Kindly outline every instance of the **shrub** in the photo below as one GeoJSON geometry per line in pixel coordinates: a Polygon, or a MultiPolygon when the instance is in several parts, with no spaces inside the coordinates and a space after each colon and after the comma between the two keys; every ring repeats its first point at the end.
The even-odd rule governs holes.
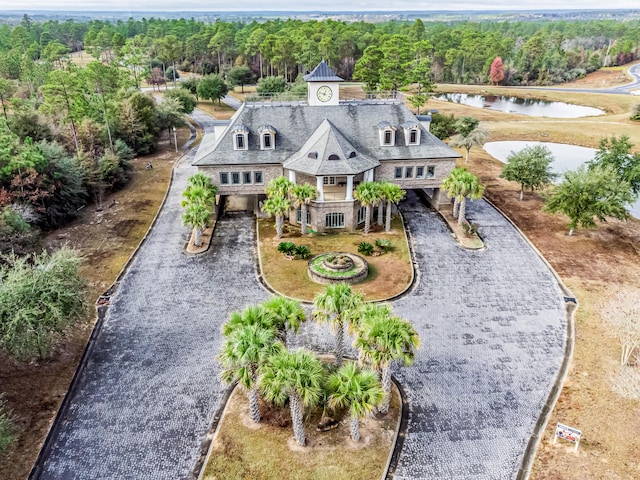
{"type": "Polygon", "coordinates": [[[311,257],[311,253],[310,249],[306,246],[305,245],[301,245],[296,247],[295,246],[294,253],[296,258],[298,259],[307,260],[311,257]]]}
{"type": "MultiPolygon", "coordinates": [[[[24,205],[13,205],[9,206],[5,206],[0,213],[0,254],[7,254],[13,251],[20,256],[32,251],[38,245],[40,236],[40,230],[31,226],[28,220],[29,212],[33,210],[30,206],[24,205]],[[23,216],[21,210],[26,211],[23,216]]],[[[0,258],[0,265],[2,260],[0,258]]]]}
{"type": "Polygon", "coordinates": [[[197,102],[195,96],[185,89],[175,89],[165,92],[165,98],[172,98],[178,101],[181,107],[181,113],[192,113],[195,108],[197,102]]]}
{"type": "Polygon", "coordinates": [[[362,254],[367,256],[371,256],[374,250],[374,246],[370,243],[366,242],[362,242],[358,244],[358,252],[362,254]]]}
{"type": "Polygon", "coordinates": [[[270,77],[265,77],[258,79],[257,92],[261,94],[278,93],[284,92],[286,88],[286,80],[282,77],[270,77]]]}
{"type": "Polygon", "coordinates": [[[456,133],[455,125],[457,120],[453,114],[450,115],[434,113],[432,116],[432,121],[430,125],[430,131],[433,135],[442,140],[447,138],[456,133]]]}
{"type": "MultiPolygon", "coordinates": [[[[172,66],[170,66],[166,69],[165,74],[165,76],[168,81],[173,81],[174,79],[174,70],[172,66]]],[[[176,80],[180,78],[179,72],[178,72],[176,68],[175,73],[175,78],[176,80]]]]}
{"type": "Polygon", "coordinates": [[[465,221],[462,225],[462,227],[464,234],[468,236],[472,236],[477,235],[477,225],[473,224],[469,224],[471,223],[465,221]]]}
{"type": "Polygon", "coordinates": [[[633,114],[630,118],[632,119],[630,120],[640,120],[640,104],[639,104],[634,107],[633,114]]]}
{"type": "Polygon", "coordinates": [[[297,248],[295,244],[293,242],[285,241],[284,242],[280,242],[278,246],[278,252],[282,253],[286,255],[292,255],[296,252],[297,248]]]}
{"type": "Polygon", "coordinates": [[[45,358],[48,354],[55,335],[61,334],[72,321],[79,318],[83,311],[83,301],[84,283],[79,274],[80,258],[73,250],[63,248],[52,254],[44,251],[40,254],[20,258],[14,255],[5,257],[7,265],[0,269],[0,347],[16,359],[25,359],[35,357],[45,358]]]}
{"type": "Polygon", "coordinates": [[[12,424],[11,423],[10,413],[5,408],[5,403],[1,395],[0,398],[0,456],[8,448],[13,441],[15,436],[12,424]]]}
{"type": "Polygon", "coordinates": [[[390,249],[391,247],[391,242],[387,239],[377,239],[375,242],[376,247],[377,247],[381,250],[386,251],[390,249]]]}

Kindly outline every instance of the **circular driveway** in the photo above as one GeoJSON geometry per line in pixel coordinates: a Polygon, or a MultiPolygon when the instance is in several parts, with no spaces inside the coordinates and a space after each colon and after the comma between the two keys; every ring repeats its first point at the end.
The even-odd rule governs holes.
{"type": "MultiPolygon", "coordinates": [[[[201,444],[224,400],[226,388],[218,379],[220,369],[215,359],[220,347],[220,327],[231,311],[261,301],[269,296],[257,280],[254,253],[254,220],[247,216],[227,216],[218,222],[210,251],[201,257],[187,257],[182,253],[189,231],[181,222],[180,195],[194,169],[192,151],[175,170],[175,177],[166,202],[148,238],[127,271],[105,317],[103,326],[70,394],[70,402],[53,429],[33,479],[188,479],[200,455],[201,444]]],[[[416,284],[410,293],[393,303],[396,313],[413,322],[423,341],[414,366],[395,372],[407,394],[410,407],[408,430],[395,475],[398,479],[514,479],[536,421],[560,369],[566,337],[565,311],[562,293],[551,272],[510,223],[483,201],[471,203],[467,216],[478,224],[488,249],[471,252],[457,247],[443,221],[411,194],[401,206],[411,235],[418,273],[416,284]]],[[[291,343],[327,351],[332,341],[328,330],[309,323],[291,343]]]]}

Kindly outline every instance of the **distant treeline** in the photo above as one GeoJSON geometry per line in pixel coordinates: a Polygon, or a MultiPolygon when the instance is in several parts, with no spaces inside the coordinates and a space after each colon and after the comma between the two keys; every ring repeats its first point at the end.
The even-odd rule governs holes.
{"type": "Polygon", "coordinates": [[[177,65],[180,69],[204,74],[213,73],[223,74],[236,65],[246,64],[259,76],[279,75],[292,82],[297,75],[308,71],[324,58],[344,79],[352,80],[355,66],[368,46],[381,48],[393,35],[400,35],[409,48],[421,42],[420,56],[426,55],[430,63],[431,80],[435,82],[488,83],[491,62],[500,55],[505,67],[504,84],[549,84],[573,79],[600,67],[624,64],[637,58],[640,39],[640,20],[536,21],[496,21],[445,23],[424,23],[419,19],[412,22],[391,21],[382,23],[324,21],[280,20],[247,23],[221,21],[206,23],[192,19],[147,19],[110,22],[97,20],[81,23],[71,20],[34,22],[26,14],[16,27],[0,26],[0,76],[18,79],[24,58],[56,61],[67,53],[84,49],[106,62],[115,61],[144,70],[154,60],[177,65]]]}

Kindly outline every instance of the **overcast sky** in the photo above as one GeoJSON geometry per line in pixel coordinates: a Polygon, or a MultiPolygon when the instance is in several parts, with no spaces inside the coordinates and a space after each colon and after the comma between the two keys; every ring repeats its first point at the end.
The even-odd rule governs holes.
{"type": "Polygon", "coordinates": [[[202,0],[97,0],[18,0],[14,1],[0,0],[0,10],[24,11],[43,10],[106,11],[206,11],[210,12],[221,11],[354,11],[397,11],[406,10],[419,11],[442,10],[515,10],[600,9],[640,9],[639,0],[613,0],[606,2],[591,0],[583,0],[579,2],[564,0],[522,0],[516,3],[512,0],[455,0],[423,2],[408,0],[381,1],[377,0],[354,0],[350,3],[340,0],[326,0],[315,2],[305,2],[298,0],[272,0],[268,2],[261,0],[206,1],[202,0]]]}

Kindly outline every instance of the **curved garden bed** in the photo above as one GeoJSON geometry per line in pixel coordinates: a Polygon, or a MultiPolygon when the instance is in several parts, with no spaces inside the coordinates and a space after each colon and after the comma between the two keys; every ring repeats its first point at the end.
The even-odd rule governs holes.
{"type": "Polygon", "coordinates": [[[368,264],[361,256],[346,252],[330,252],[318,255],[309,260],[308,265],[308,276],[314,281],[323,284],[345,282],[351,284],[361,283],[368,275],[368,264]]]}

